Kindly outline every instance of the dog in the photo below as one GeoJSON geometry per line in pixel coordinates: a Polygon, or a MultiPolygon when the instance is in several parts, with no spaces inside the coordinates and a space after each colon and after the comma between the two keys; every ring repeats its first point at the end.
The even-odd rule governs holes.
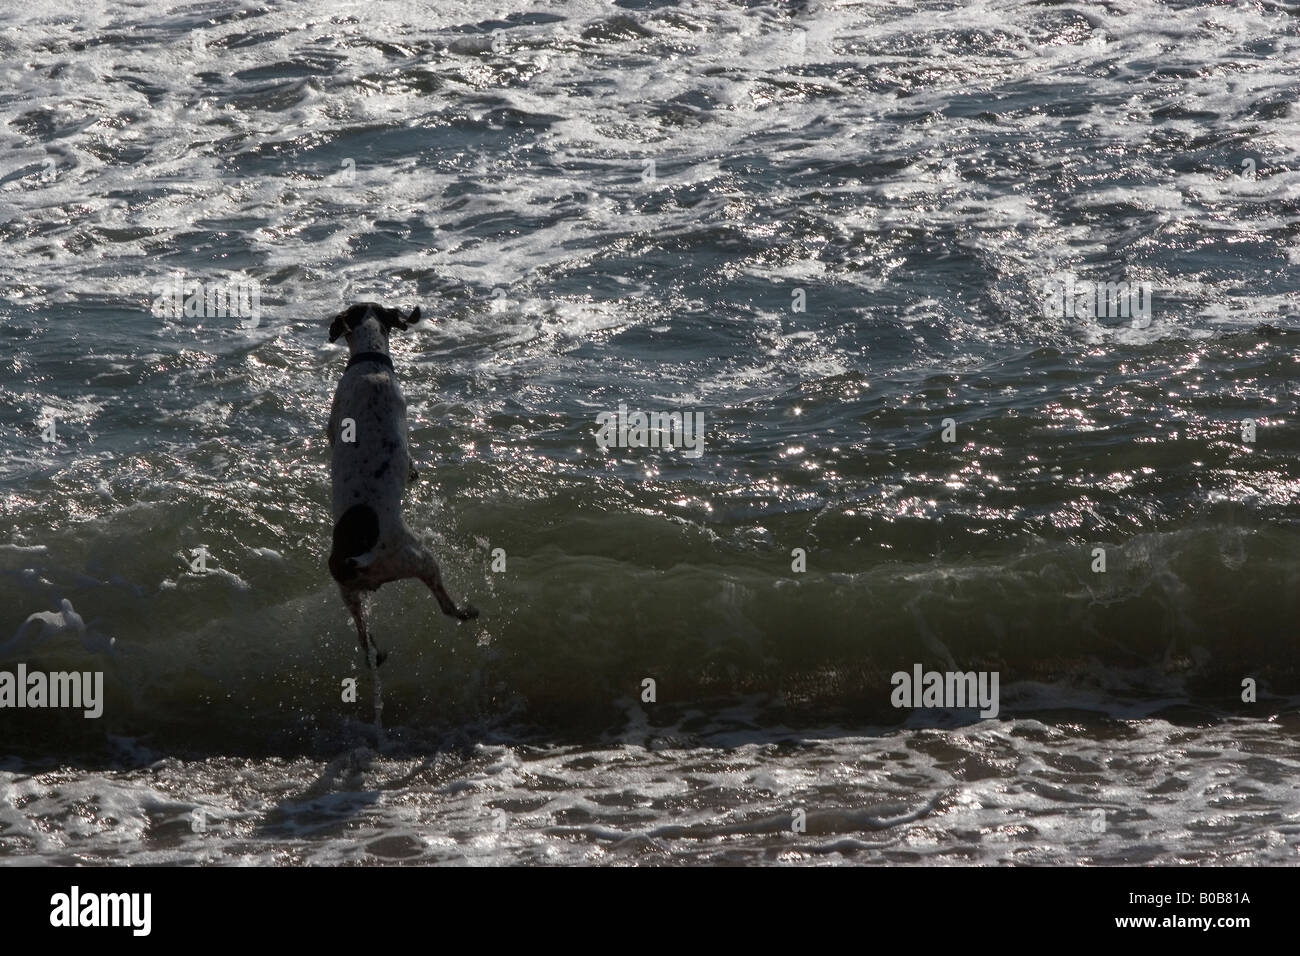
{"type": "Polygon", "coordinates": [[[401,503],[406,486],[418,477],[410,457],[406,407],[389,353],[389,335],[393,329],[406,330],[421,318],[418,306],[404,318],[399,310],[361,302],[334,317],[328,333],[331,344],[346,335],[351,355],[334,397],[327,430],[331,448],[333,539],[328,565],[357,628],[359,642],[372,672],[386,659],[371,639],[365,619],[361,595],[391,581],[416,577],[430,588],[443,612],[464,622],[479,615],[473,605],[458,607],[445,590],[436,560],[409,529],[402,518],[401,503]]]}

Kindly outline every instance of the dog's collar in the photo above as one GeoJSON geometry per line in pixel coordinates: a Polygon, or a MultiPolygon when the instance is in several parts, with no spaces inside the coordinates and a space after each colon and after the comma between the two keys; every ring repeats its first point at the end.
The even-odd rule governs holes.
{"type": "Polygon", "coordinates": [[[390,357],[386,354],[372,351],[359,353],[352,356],[347,364],[346,368],[349,369],[355,365],[364,362],[377,362],[388,367],[389,369],[393,369],[393,364],[390,357]]]}

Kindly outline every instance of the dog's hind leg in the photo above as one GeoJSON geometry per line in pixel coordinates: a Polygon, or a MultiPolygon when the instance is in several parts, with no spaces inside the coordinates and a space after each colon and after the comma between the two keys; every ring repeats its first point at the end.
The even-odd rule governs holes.
{"type": "Polygon", "coordinates": [[[370,637],[365,619],[361,591],[340,588],[345,603],[354,620],[357,630],[359,643],[367,661],[368,666],[373,673],[387,659],[387,653],[379,651],[374,642],[370,637]]]}
{"type": "Polygon", "coordinates": [[[344,601],[352,615],[358,631],[358,639],[366,658],[372,681],[374,720],[376,731],[380,739],[384,738],[382,719],[383,702],[381,685],[378,669],[387,655],[380,653],[369,635],[364,615],[361,591],[341,588],[344,601]]]}
{"type": "Polygon", "coordinates": [[[468,602],[462,607],[458,607],[444,588],[437,562],[431,553],[416,541],[408,546],[412,559],[413,576],[419,577],[430,589],[438,602],[443,613],[463,621],[476,618],[480,612],[468,602]]]}

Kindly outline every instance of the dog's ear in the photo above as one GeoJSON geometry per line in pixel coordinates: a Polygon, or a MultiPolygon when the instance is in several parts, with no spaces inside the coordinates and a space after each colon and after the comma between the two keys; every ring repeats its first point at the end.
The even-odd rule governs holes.
{"type": "Polygon", "coordinates": [[[410,315],[404,318],[399,309],[387,308],[382,311],[381,318],[385,326],[389,331],[396,329],[404,331],[409,328],[409,324],[419,320],[419,311],[417,307],[410,315]]]}
{"type": "Polygon", "coordinates": [[[340,313],[334,317],[329,329],[329,342],[333,343],[349,330],[347,322],[348,312],[346,311],[340,313]]]}

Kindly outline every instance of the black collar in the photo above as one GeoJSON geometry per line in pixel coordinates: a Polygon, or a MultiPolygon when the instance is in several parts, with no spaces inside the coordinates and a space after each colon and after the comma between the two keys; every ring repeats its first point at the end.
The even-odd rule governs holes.
{"type": "Polygon", "coordinates": [[[388,355],[374,351],[358,353],[352,356],[347,364],[345,371],[357,364],[364,362],[377,362],[387,367],[391,370],[393,366],[391,359],[388,355]]]}

